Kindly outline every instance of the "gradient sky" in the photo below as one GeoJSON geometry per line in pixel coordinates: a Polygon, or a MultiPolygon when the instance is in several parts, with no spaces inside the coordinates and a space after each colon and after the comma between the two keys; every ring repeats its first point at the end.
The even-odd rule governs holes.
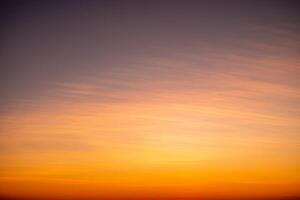
{"type": "Polygon", "coordinates": [[[267,197],[300,196],[300,29],[299,2],[294,1],[9,1],[1,4],[0,88],[0,196],[49,197],[156,197],[225,197],[267,197]]]}

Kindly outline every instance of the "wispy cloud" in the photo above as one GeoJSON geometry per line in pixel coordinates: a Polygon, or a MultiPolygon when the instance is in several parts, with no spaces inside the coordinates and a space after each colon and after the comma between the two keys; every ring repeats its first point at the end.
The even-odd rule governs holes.
{"type": "Polygon", "coordinates": [[[0,115],[1,131],[1,161],[0,168],[4,168],[3,177],[20,177],[31,179],[47,177],[63,177],[85,180],[93,179],[96,183],[105,187],[110,184],[156,186],[156,178],[164,185],[173,184],[174,188],[181,186],[175,179],[189,181],[191,190],[195,190],[200,187],[208,188],[219,182],[239,184],[250,183],[261,185],[268,183],[268,188],[276,188],[271,183],[299,185],[300,175],[298,171],[300,164],[298,157],[300,152],[299,135],[300,125],[300,106],[299,59],[296,55],[299,44],[294,30],[262,26],[252,28],[254,36],[234,40],[235,48],[225,49],[221,44],[218,48],[205,43],[202,47],[186,50],[176,49],[161,56],[149,55],[140,57],[128,64],[109,68],[105,71],[94,68],[92,73],[80,74],[73,80],[48,82],[47,88],[38,94],[38,98],[29,98],[21,100],[8,111],[0,115]],[[49,163],[59,162],[61,167],[49,169],[49,163]],[[68,175],[66,168],[74,171],[68,175]],[[153,174],[146,174],[145,170],[150,170],[153,174]],[[20,175],[18,166],[24,170],[20,175]],[[238,176],[228,174],[236,172],[238,176]]]}

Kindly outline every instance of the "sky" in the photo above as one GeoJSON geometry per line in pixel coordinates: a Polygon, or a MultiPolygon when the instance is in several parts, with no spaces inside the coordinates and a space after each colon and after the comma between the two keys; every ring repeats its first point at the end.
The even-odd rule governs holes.
{"type": "Polygon", "coordinates": [[[0,31],[0,197],[52,198],[140,199],[191,198],[203,199],[220,198],[257,198],[300,197],[300,73],[300,4],[296,1],[191,1],[117,1],[13,1],[1,1],[0,31]]]}

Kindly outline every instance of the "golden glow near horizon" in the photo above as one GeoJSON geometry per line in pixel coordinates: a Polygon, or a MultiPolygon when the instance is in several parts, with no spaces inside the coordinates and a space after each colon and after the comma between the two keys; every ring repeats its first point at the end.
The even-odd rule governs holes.
{"type": "MultiPolygon", "coordinates": [[[[0,114],[1,131],[0,178],[0,195],[50,196],[129,196],[134,194],[172,196],[249,196],[271,196],[300,195],[298,190],[300,186],[299,134],[300,126],[299,87],[297,83],[299,72],[299,57],[291,54],[279,55],[271,53],[280,47],[276,45],[267,49],[270,55],[262,57],[248,54],[227,52],[223,49],[206,49],[160,57],[143,58],[130,66],[123,66],[106,74],[81,75],[78,80],[54,83],[50,82],[48,90],[43,91],[41,95],[33,99],[22,100],[14,105],[13,109],[0,114]]],[[[266,48],[251,43],[250,48],[254,51],[266,48]]]]}

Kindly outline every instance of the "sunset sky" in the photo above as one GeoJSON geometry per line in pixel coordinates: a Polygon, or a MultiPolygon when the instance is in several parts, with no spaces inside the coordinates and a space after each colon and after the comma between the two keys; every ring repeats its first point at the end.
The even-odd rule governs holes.
{"type": "Polygon", "coordinates": [[[0,25],[0,197],[59,198],[132,198],[158,200],[165,198],[187,199],[232,198],[300,197],[300,3],[296,1],[170,1],[117,1],[13,1],[1,1],[0,25]]]}

